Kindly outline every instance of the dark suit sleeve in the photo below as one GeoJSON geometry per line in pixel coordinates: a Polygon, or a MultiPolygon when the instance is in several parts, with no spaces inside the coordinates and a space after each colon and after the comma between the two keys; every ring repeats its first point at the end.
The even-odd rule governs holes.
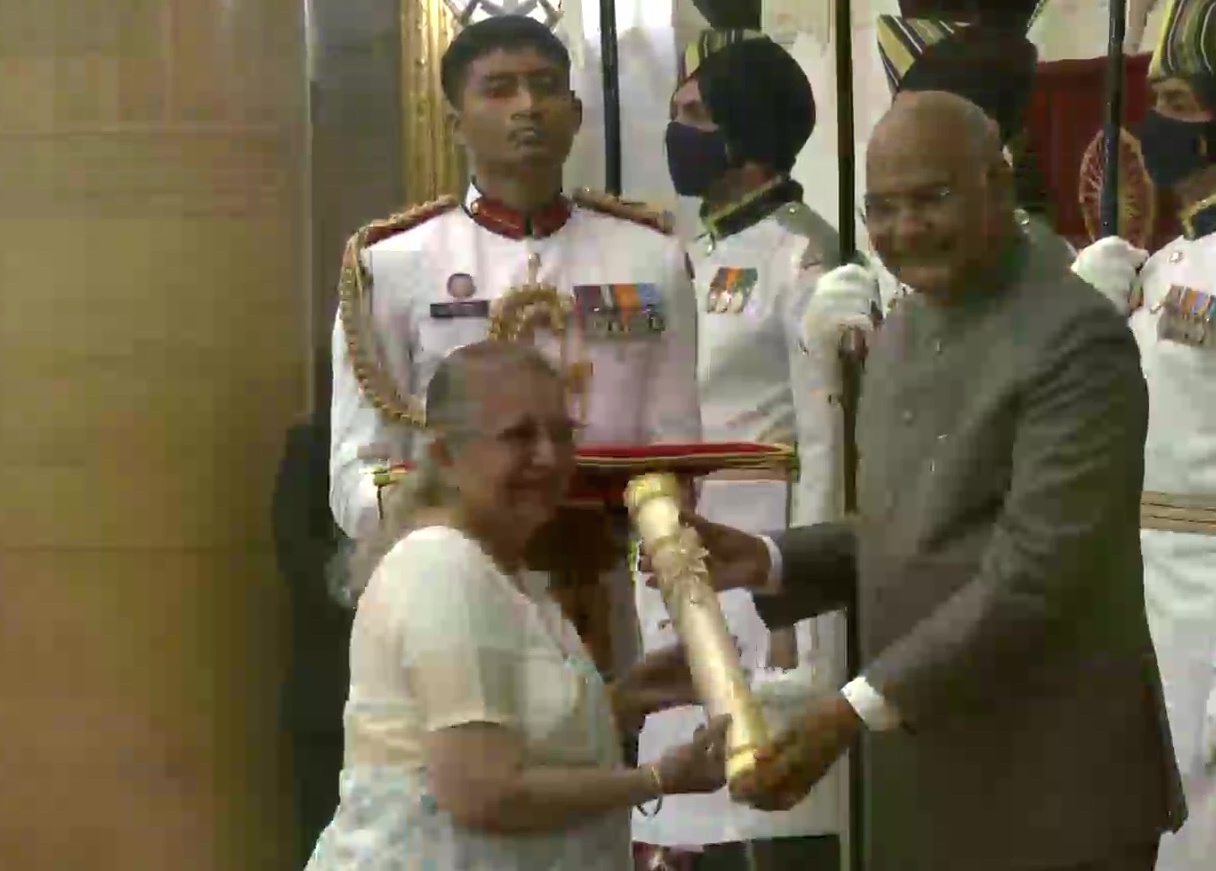
{"type": "Polygon", "coordinates": [[[1124,321],[1113,312],[1084,306],[1051,334],[1022,387],[1014,431],[1010,488],[975,577],[884,652],[863,673],[868,682],[897,708],[902,719],[910,724],[949,714],[951,707],[1011,692],[999,676],[1019,674],[1053,631],[1083,607],[1088,585],[1118,579],[1113,554],[1125,554],[1128,549],[1109,544],[1137,534],[1148,404],[1137,347],[1124,321]]]}
{"type": "Polygon", "coordinates": [[[300,596],[315,599],[326,597],[324,566],[334,551],[339,536],[328,507],[327,462],[327,431],[318,420],[293,427],[288,433],[276,480],[272,504],[272,525],[278,565],[281,574],[300,596]]]}
{"type": "Polygon", "coordinates": [[[852,525],[845,521],[791,528],[773,538],[782,556],[782,592],[774,595],[755,594],[754,601],[757,611],[768,627],[774,629],[792,626],[797,622],[825,612],[840,609],[850,604],[856,584],[856,544],[852,525]]]}

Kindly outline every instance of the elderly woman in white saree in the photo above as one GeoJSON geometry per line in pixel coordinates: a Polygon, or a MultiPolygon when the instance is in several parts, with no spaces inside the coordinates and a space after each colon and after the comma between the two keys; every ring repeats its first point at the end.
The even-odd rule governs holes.
{"type": "Polygon", "coordinates": [[[545,590],[545,577],[524,570],[525,545],[555,515],[574,469],[574,436],[560,375],[533,349],[502,342],[481,342],[457,350],[437,368],[427,392],[427,419],[434,439],[426,459],[390,497],[382,541],[369,542],[353,562],[351,583],[360,590],[351,646],[351,687],[345,715],[345,757],[337,815],[318,841],[307,871],[627,871],[631,868],[630,809],[670,794],[716,791],[722,784],[725,722],[717,722],[654,763],[634,769],[621,760],[622,728],[636,729],[648,713],[691,701],[688,671],[677,651],[660,651],[613,685],[605,685],[574,629],[545,590]]]}

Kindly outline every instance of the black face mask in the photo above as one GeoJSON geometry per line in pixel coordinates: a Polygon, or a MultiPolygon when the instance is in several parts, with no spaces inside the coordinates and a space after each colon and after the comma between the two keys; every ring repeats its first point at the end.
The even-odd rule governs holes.
{"type": "Polygon", "coordinates": [[[711,186],[726,173],[731,166],[726,140],[720,130],[706,131],[673,121],[669,123],[666,135],[666,148],[669,171],[676,192],[683,196],[703,197],[711,186]]]}
{"type": "Polygon", "coordinates": [[[1216,162],[1216,122],[1208,121],[1194,122],[1170,118],[1150,109],[1139,126],[1138,135],[1146,169],[1154,184],[1159,187],[1171,187],[1216,162]]]}

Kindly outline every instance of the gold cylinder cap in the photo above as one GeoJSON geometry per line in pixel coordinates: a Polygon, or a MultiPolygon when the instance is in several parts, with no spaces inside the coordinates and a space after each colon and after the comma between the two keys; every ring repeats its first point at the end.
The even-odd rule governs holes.
{"type": "Polygon", "coordinates": [[[654,498],[663,497],[680,500],[682,493],[678,477],[669,473],[650,473],[633,478],[629,481],[624,492],[624,503],[630,514],[634,515],[644,504],[654,498]]]}

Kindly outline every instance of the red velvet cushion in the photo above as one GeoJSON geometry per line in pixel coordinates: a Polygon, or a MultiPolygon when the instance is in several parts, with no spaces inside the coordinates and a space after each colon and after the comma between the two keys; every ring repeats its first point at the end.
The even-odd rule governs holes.
{"type": "MultiPolygon", "coordinates": [[[[666,444],[631,446],[583,445],[577,451],[577,471],[571,489],[571,499],[578,502],[594,501],[617,506],[622,502],[624,488],[630,479],[638,475],[659,472],[676,472],[693,476],[700,476],[727,469],[772,469],[792,471],[796,461],[795,452],[787,446],[745,442],[666,444]]],[[[377,473],[376,483],[384,487],[396,481],[410,469],[409,464],[399,464],[377,473]]]]}
{"type": "Polygon", "coordinates": [[[727,468],[753,467],[757,465],[776,468],[788,465],[793,456],[792,450],[785,446],[746,442],[726,442],[722,443],[661,444],[632,446],[581,445],[576,453],[579,468],[596,467],[626,467],[643,471],[696,468],[711,471],[727,468]]]}
{"type": "Polygon", "coordinates": [[[666,444],[635,446],[581,446],[577,454],[578,471],[572,484],[571,499],[577,501],[592,500],[615,506],[622,504],[625,487],[631,478],[647,473],[674,472],[692,476],[701,476],[727,469],[768,469],[793,470],[796,455],[789,447],[745,442],[724,443],[666,444]]]}

